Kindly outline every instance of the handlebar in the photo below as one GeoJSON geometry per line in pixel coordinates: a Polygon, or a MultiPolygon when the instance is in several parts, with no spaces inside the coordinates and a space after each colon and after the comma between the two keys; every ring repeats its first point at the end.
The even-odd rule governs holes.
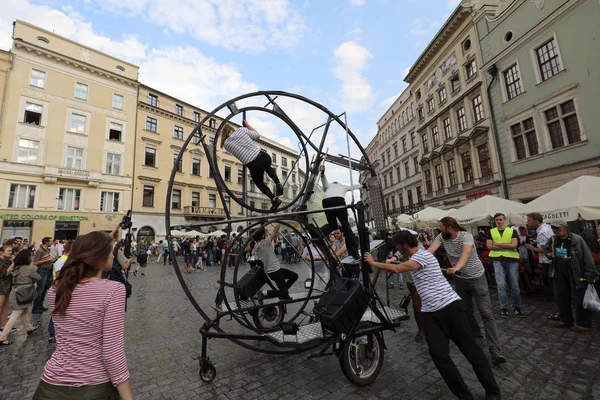
{"type": "MultiPolygon", "coordinates": [[[[444,275],[448,275],[447,271],[449,270],[445,268],[441,268],[441,270],[444,275]]],[[[457,271],[453,274],[458,276],[462,275],[462,273],[459,269],[459,271],[457,271]]]]}

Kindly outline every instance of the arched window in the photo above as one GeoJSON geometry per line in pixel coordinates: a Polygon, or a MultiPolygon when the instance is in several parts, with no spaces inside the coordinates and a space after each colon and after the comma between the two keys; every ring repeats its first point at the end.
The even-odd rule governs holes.
{"type": "Polygon", "coordinates": [[[413,119],[414,117],[414,103],[411,102],[410,109],[410,119],[413,119]]]}
{"type": "Polygon", "coordinates": [[[154,240],[155,240],[155,233],[154,229],[148,226],[144,226],[139,229],[137,233],[137,237],[140,238],[141,236],[145,236],[146,238],[146,242],[149,243],[154,240]]]}

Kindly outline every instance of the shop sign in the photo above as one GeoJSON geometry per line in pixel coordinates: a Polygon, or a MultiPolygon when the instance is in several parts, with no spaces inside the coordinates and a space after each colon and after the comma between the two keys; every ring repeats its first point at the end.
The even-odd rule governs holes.
{"type": "Polygon", "coordinates": [[[0,214],[0,219],[11,220],[39,220],[62,221],[87,221],[89,220],[87,216],[71,216],[57,215],[35,214],[0,214]]]}
{"type": "Polygon", "coordinates": [[[570,212],[567,211],[563,212],[556,212],[550,213],[543,215],[544,222],[546,220],[568,220],[569,218],[569,213],[570,212]]]}
{"type": "Polygon", "coordinates": [[[486,195],[490,195],[492,194],[491,190],[487,189],[479,192],[473,193],[466,195],[466,199],[472,199],[485,196],[486,195]]]}

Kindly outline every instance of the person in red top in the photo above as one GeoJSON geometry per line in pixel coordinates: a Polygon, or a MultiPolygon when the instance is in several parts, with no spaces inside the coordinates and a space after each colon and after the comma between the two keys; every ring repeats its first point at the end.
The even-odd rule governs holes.
{"type": "Polygon", "coordinates": [[[33,400],[116,399],[130,400],[133,398],[129,380],[130,376],[127,364],[124,347],[124,319],[126,291],[124,285],[119,282],[101,279],[102,272],[110,270],[113,262],[113,238],[103,232],[92,232],[75,239],[69,257],[48,294],[48,298],[56,331],[56,350],[46,364],[38,387],[34,395],[33,400]]]}

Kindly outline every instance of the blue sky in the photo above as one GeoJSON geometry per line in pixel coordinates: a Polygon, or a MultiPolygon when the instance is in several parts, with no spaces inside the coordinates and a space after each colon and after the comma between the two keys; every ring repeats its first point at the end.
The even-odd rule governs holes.
{"type": "MultiPolygon", "coordinates": [[[[402,78],[459,2],[455,0],[129,0],[89,0],[77,1],[55,0],[4,0],[0,20],[0,48],[9,49],[11,43],[12,21],[21,19],[139,65],[141,81],[207,110],[232,97],[258,89],[286,90],[304,95],[323,104],[337,114],[347,111],[350,126],[365,147],[377,131],[376,122],[405,86],[402,78]]],[[[276,122],[255,115],[253,122],[262,133],[292,147],[298,142],[276,122]]],[[[296,104],[289,104],[291,118],[302,120],[301,128],[309,129],[323,122],[322,117],[296,104]]],[[[339,134],[330,143],[336,153],[344,153],[339,134]]]]}

